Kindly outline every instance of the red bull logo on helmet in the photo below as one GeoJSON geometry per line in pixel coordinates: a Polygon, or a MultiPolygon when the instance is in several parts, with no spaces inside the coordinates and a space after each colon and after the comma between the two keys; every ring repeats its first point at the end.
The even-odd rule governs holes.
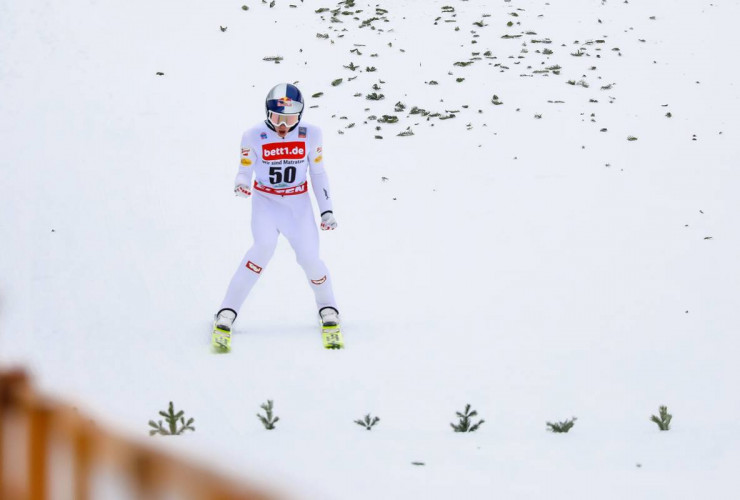
{"type": "Polygon", "coordinates": [[[293,101],[291,98],[287,97],[282,97],[277,100],[277,105],[283,107],[292,107],[293,105],[293,101]]]}

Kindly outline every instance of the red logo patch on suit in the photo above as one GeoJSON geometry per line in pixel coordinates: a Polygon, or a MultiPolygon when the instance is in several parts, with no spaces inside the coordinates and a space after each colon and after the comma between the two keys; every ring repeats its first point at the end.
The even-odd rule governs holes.
{"type": "Polygon", "coordinates": [[[258,274],[260,274],[263,268],[259,266],[250,261],[248,261],[246,265],[247,268],[254,272],[258,274]]]}

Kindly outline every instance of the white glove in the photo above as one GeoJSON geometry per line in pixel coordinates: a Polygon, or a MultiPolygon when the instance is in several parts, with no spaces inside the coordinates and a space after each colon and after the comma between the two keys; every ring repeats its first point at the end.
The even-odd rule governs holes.
{"type": "Polygon", "coordinates": [[[234,191],[236,196],[241,197],[247,198],[251,196],[251,191],[250,187],[242,184],[240,184],[235,187],[234,191]]]}
{"type": "Polygon", "coordinates": [[[321,222],[320,226],[322,230],[334,230],[337,226],[337,222],[333,215],[332,211],[327,211],[322,214],[321,218],[321,222]]]}

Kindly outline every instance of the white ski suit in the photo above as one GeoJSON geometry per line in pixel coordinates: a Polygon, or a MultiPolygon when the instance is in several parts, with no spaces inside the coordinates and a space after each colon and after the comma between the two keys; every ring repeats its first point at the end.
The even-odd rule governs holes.
{"type": "Polygon", "coordinates": [[[283,138],[263,123],[248,130],[242,136],[240,164],[234,185],[251,186],[253,175],[251,228],[254,242],[242,260],[231,281],[220,309],[232,309],[237,313],[274,253],[279,234],[283,234],[290,243],[315,295],[318,310],[327,307],[337,308],[333,293],[331,279],[328,269],[319,256],[319,243],[318,232],[307,187],[307,173],[310,173],[311,184],[321,215],[333,209],[330,195],[328,177],[324,169],[322,135],[320,128],[301,122],[283,138]]]}

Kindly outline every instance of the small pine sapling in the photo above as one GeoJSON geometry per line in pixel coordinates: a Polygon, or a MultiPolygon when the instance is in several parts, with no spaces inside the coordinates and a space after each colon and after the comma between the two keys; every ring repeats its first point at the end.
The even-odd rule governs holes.
{"type": "Polygon", "coordinates": [[[368,430],[371,430],[373,426],[374,426],[381,420],[378,416],[372,418],[370,414],[366,414],[364,419],[359,419],[354,421],[355,423],[364,427],[368,430]]]}
{"type": "Polygon", "coordinates": [[[651,416],[651,421],[656,423],[659,427],[661,431],[666,431],[670,430],[670,423],[672,418],[672,414],[669,414],[666,406],[659,406],[659,417],[654,415],[651,416]]]}
{"type": "Polygon", "coordinates": [[[279,421],[279,417],[273,415],[273,401],[268,399],[267,403],[262,404],[260,407],[265,411],[266,415],[257,414],[257,416],[267,430],[271,430],[275,429],[275,424],[279,421]]]}
{"type": "Polygon", "coordinates": [[[548,430],[554,433],[567,433],[574,425],[577,418],[573,417],[564,421],[552,423],[553,422],[545,422],[548,427],[547,431],[548,430]]]}
{"type": "Polygon", "coordinates": [[[453,428],[454,432],[473,432],[477,430],[485,421],[482,419],[476,423],[471,425],[472,421],[472,417],[477,416],[477,411],[470,409],[470,404],[466,404],[465,408],[464,413],[456,412],[456,414],[459,419],[457,425],[450,423],[451,427],[453,428]]]}
{"type": "Polygon", "coordinates": [[[152,419],[149,422],[149,426],[153,428],[149,431],[150,437],[156,434],[165,435],[180,435],[186,430],[190,430],[194,431],[195,429],[192,425],[194,422],[194,418],[191,418],[186,421],[184,415],[184,411],[180,411],[175,413],[172,402],[169,402],[169,408],[167,412],[163,411],[159,411],[159,414],[165,418],[168,424],[168,428],[164,427],[161,420],[155,423],[152,419]],[[181,425],[178,429],[178,420],[181,425]]]}

